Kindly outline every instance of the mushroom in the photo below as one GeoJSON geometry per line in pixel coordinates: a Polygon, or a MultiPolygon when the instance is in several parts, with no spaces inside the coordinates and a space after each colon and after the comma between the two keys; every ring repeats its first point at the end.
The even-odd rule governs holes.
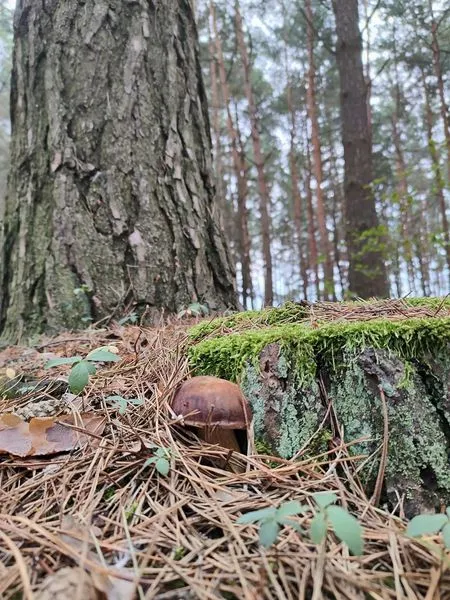
{"type": "Polygon", "coordinates": [[[212,444],[216,444],[234,451],[247,454],[249,446],[252,442],[252,415],[249,403],[238,386],[226,380],[210,376],[197,376],[184,382],[174,397],[172,408],[175,414],[183,416],[184,423],[187,427],[195,429],[198,437],[212,444]]]}

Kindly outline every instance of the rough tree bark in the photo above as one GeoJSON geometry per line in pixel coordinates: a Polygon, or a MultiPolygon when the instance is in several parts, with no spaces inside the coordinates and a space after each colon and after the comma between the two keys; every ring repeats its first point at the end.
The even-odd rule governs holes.
{"type": "Polygon", "coordinates": [[[382,297],[388,296],[389,292],[385,265],[382,252],[383,240],[375,207],[375,201],[371,188],[373,175],[371,139],[368,120],[367,103],[367,87],[364,77],[362,59],[362,48],[357,0],[332,0],[336,21],[337,43],[336,54],[340,80],[341,112],[345,167],[345,207],[346,237],[349,259],[349,291],[363,298],[375,296],[382,297]]]}
{"type": "Polygon", "coordinates": [[[0,327],[6,337],[17,338],[44,328],[77,327],[83,318],[102,319],[130,300],[156,311],[163,307],[170,313],[197,299],[215,309],[236,305],[234,277],[225,242],[219,229],[213,182],[208,114],[198,58],[197,35],[192,9],[188,0],[135,1],[101,0],[89,4],[81,0],[48,0],[45,4],[31,0],[18,0],[14,21],[15,43],[12,82],[12,166],[0,249],[3,268],[0,274],[0,327]]]}

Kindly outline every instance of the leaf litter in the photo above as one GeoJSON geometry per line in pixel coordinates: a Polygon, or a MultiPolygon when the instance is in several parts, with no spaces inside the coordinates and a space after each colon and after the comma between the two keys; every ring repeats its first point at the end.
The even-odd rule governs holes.
{"type": "MultiPolygon", "coordinates": [[[[236,598],[240,600],[316,598],[428,599],[450,598],[449,560],[437,535],[422,542],[405,536],[406,522],[370,504],[357,477],[357,458],[349,456],[348,446],[340,446],[318,457],[291,461],[265,456],[238,457],[246,466],[245,472],[235,473],[223,469],[229,459],[227,450],[204,443],[178,426],[169,404],[178,385],[190,375],[185,352],[188,341],[186,326],[174,324],[159,328],[115,325],[111,328],[44,340],[39,350],[59,356],[83,355],[114,342],[122,361],[100,368],[81,395],[82,407],[74,407],[69,415],[78,425],[72,429],[86,438],[83,444],[53,456],[21,458],[7,455],[0,458],[0,598],[7,600],[63,598],[101,599],[198,599],[236,598]],[[297,531],[311,523],[311,513],[289,517],[299,526],[280,528],[276,543],[266,549],[259,544],[259,529],[254,523],[238,524],[237,520],[250,511],[278,508],[287,501],[314,507],[313,493],[337,494],[340,503],[359,519],[364,531],[364,555],[356,558],[331,534],[318,546],[297,531]],[[170,457],[170,470],[162,476],[155,467],[155,448],[165,449],[170,457]],[[121,414],[107,396],[144,400],[121,414]],[[84,413],[103,423],[104,430],[88,431],[87,422],[75,421],[84,413]]],[[[20,362],[20,370],[41,377],[49,377],[35,351],[28,360],[14,350],[14,362],[6,350],[0,354],[0,369],[20,362]]],[[[11,413],[18,400],[0,399],[0,413],[11,413]]],[[[40,426],[38,437],[45,438],[52,429],[40,426]]],[[[21,397],[20,406],[31,398],[21,397]]],[[[63,365],[59,374],[68,374],[63,365]]]]}

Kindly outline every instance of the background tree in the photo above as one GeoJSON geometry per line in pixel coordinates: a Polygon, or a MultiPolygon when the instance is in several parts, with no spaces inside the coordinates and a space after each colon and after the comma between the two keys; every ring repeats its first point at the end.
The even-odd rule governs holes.
{"type": "MultiPolygon", "coordinates": [[[[264,248],[270,247],[274,305],[289,299],[321,300],[332,296],[331,279],[337,299],[353,291],[349,281],[349,267],[358,260],[368,274],[372,272],[371,262],[360,258],[347,243],[345,212],[345,169],[336,46],[336,24],[332,3],[321,0],[239,0],[239,6],[259,139],[269,219],[269,238],[263,239],[260,190],[242,53],[237,34],[235,3],[200,0],[195,3],[200,43],[200,60],[208,94],[214,145],[214,178],[224,213],[223,226],[235,262],[240,300],[247,307],[260,307],[264,302],[266,282],[264,248]],[[324,240],[328,240],[328,252],[323,252],[324,240]],[[216,30],[210,14],[215,16],[216,30]]],[[[449,293],[448,227],[450,191],[447,135],[450,61],[450,11],[445,0],[362,0],[358,2],[367,117],[362,134],[372,146],[372,199],[379,228],[370,226],[363,236],[367,249],[381,249],[391,296],[409,294],[439,295],[449,293]]],[[[8,114],[8,93],[0,94],[0,114],[8,114]]],[[[5,119],[0,149],[7,149],[9,128],[5,119]]],[[[0,53],[0,67],[8,74],[8,52],[0,53]]],[[[351,214],[359,220],[357,209],[365,210],[366,202],[360,202],[351,214]]],[[[10,23],[8,15],[0,34],[7,37],[10,23]]],[[[366,286],[359,293],[369,296],[372,290],[366,286]]]]}
{"type": "Polygon", "coordinates": [[[358,0],[332,0],[336,21],[337,42],[336,55],[340,78],[341,115],[345,165],[345,208],[346,238],[349,257],[349,291],[361,297],[384,296],[389,294],[383,255],[381,251],[383,241],[376,212],[372,186],[373,178],[371,132],[369,126],[367,107],[367,84],[364,78],[362,58],[362,46],[359,28],[358,0]]]}
{"type": "Polygon", "coordinates": [[[99,319],[118,312],[126,303],[174,312],[196,299],[216,310],[236,306],[232,272],[215,201],[211,166],[209,122],[197,52],[196,30],[190,0],[163,0],[155,11],[149,3],[54,1],[50,11],[32,0],[22,0],[17,6],[14,21],[15,44],[12,77],[12,127],[11,166],[1,244],[0,301],[0,326],[7,338],[30,334],[42,328],[77,327],[83,319],[99,319]]]}

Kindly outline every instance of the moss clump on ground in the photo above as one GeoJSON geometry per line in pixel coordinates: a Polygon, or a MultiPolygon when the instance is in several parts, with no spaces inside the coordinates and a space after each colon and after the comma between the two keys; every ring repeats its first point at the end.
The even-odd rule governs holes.
{"type": "Polygon", "coordinates": [[[316,376],[317,365],[336,371],[345,366],[344,353],[368,348],[389,349],[404,360],[417,359],[429,353],[436,354],[450,343],[450,316],[441,318],[420,318],[397,321],[379,319],[366,322],[344,323],[333,323],[314,328],[299,324],[271,327],[257,331],[251,330],[202,341],[191,346],[189,350],[190,362],[198,374],[209,374],[235,381],[239,380],[247,363],[255,361],[264,347],[273,342],[279,343],[289,358],[295,362],[297,376],[302,380],[307,381],[316,376]]]}
{"type": "Polygon", "coordinates": [[[329,302],[323,302],[311,304],[306,302],[299,303],[289,302],[279,308],[268,308],[257,311],[251,311],[239,312],[202,323],[192,328],[189,333],[192,342],[199,342],[207,338],[212,338],[252,330],[258,330],[292,324],[302,324],[307,327],[314,328],[335,321],[361,320],[372,319],[378,316],[388,315],[393,319],[406,316],[417,317],[419,312],[421,317],[450,316],[450,298],[415,298],[400,300],[360,301],[350,301],[337,303],[329,302]]]}
{"type": "Polygon", "coordinates": [[[308,310],[303,304],[287,303],[283,306],[278,308],[269,308],[258,311],[253,311],[237,312],[225,317],[220,317],[208,322],[202,323],[191,328],[189,334],[193,342],[197,342],[206,338],[252,329],[259,329],[267,327],[292,323],[296,323],[308,317],[308,310]]]}

